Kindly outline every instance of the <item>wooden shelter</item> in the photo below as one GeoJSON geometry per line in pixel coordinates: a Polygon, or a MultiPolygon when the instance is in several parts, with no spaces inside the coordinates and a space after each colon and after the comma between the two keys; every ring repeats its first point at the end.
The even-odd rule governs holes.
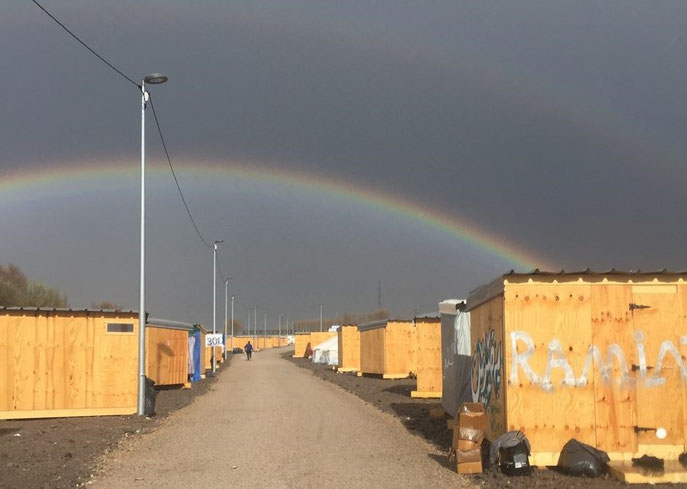
{"type": "Polygon", "coordinates": [[[338,366],[337,370],[340,372],[358,372],[360,369],[360,333],[356,325],[341,325],[337,331],[338,339],[338,366]]]}
{"type": "Polygon", "coordinates": [[[389,379],[407,378],[417,370],[416,352],[417,354],[415,326],[412,320],[381,320],[357,326],[360,333],[360,374],[376,374],[389,379]]]}
{"type": "Polygon", "coordinates": [[[687,273],[657,272],[653,273],[609,271],[604,273],[576,272],[545,273],[537,270],[528,274],[509,273],[473,292],[466,303],[471,316],[472,372],[472,397],[484,404],[489,415],[487,434],[492,438],[508,430],[522,430],[532,444],[532,462],[536,465],[555,465],[563,445],[572,438],[607,451],[613,460],[624,460],[644,454],[670,458],[684,452],[687,444],[687,281],[687,273]]]}
{"type": "Polygon", "coordinates": [[[193,329],[192,324],[149,318],[146,325],[146,375],[155,382],[156,386],[182,385],[188,383],[188,357],[189,353],[188,336],[193,329]]]}
{"type": "Polygon", "coordinates": [[[418,398],[442,398],[442,347],[441,324],[440,318],[436,317],[425,317],[423,318],[415,318],[415,332],[417,336],[415,344],[416,350],[417,372],[417,390],[411,392],[411,397],[418,398]]]}
{"type": "Polygon", "coordinates": [[[311,347],[311,333],[296,333],[294,336],[294,351],[293,358],[304,358],[307,352],[311,347]]]}
{"type": "MultiPolygon", "coordinates": [[[[245,351],[245,346],[249,340],[255,349],[256,347],[256,338],[253,336],[234,336],[233,339],[233,348],[240,348],[245,351]]],[[[227,342],[228,348],[232,347],[231,346],[231,336],[227,342]]]]}
{"type": "Polygon", "coordinates": [[[0,411],[0,419],[38,418],[71,416],[124,415],[135,413],[137,408],[138,312],[131,311],[49,309],[0,307],[0,411]]]}
{"type": "Polygon", "coordinates": [[[327,340],[336,336],[337,335],[336,331],[327,331],[323,332],[311,332],[310,337],[311,349],[315,348],[319,345],[327,340]]]}

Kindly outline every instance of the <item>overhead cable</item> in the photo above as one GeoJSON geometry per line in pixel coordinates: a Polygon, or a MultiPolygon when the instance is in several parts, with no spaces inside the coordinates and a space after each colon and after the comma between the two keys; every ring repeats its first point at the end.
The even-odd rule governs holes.
{"type": "Polygon", "coordinates": [[[84,47],[122,77],[140,89],[141,85],[137,83],[131,78],[125,74],[108,61],[89,46],[77,36],[36,0],[30,0],[77,41],[84,47]]]}
{"type": "MultiPolygon", "coordinates": [[[[159,122],[152,99],[152,96],[149,99],[158,131],[164,150],[170,169],[183,204],[194,228],[198,236],[206,247],[212,248],[211,244],[202,236],[191,213],[188,205],[182,191],[171,161],[164,137],[159,122]]],[[[117,68],[83,41],[36,0],[30,0],[54,21],[89,51],[113,70],[140,90],[143,87],[117,68]]]]}
{"type": "Polygon", "coordinates": [[[195,221],[184,196],[171,161],[162,130],[160,125],[153,101],[152,95],[149,100],[153,113],[156,125],[163,147],[166,158],[180,196],[190,220],[199,238],[207,248],[212,248],[212,246],[202,235],[195,221]]]}

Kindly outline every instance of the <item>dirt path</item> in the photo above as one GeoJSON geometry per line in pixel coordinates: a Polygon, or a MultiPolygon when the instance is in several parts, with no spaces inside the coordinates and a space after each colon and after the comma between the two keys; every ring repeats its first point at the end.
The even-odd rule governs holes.
{"type": "Polygon", "coordinates": [[[441,466],[434,458],[440,456],[432,446],[408,432],[397,420],[280,357],[283,349],[258,352],[251,363],[238,358],[222,374],[214,389],[195,403],[170,417],[159,430],[137,440],[133,446],[113,453],[92,487],[113,489],[165,487],[336,488],[404,487],[417,488],[435,487],[440,488],[473,487],[473,482],[441,466]]]}

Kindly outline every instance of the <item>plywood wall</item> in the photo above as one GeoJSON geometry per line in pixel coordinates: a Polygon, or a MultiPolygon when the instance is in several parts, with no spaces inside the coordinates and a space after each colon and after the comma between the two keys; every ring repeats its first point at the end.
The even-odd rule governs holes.
{"type": "Polygon", "coordinates": [[[385,330],[385,337],[384,374],[396,376],[409,376],[411,372],[417,372],[417,338],[415,324],[411,321],[388,321],[385,330]]]}
{"type": "Polygon", "coordinates": [[[381,375],[385,373],[385,328],[382,327],[368,330],[360,331],[360,372],[370,374],[379,374],[381,375]]]}
{"type": "MultiPolygon", "coordinates": [[[[507,283],[505,287],[505,372],[507,411],[507,429],[523,430],[531,443],[533,453],[550,453],[552,461],[571,437],[602,449],[618,458],[665,449],[680,453],[687,441],[687,389],[685,379],[687,375],[687,286],[682,282],[668,283],[660,280],[615,282],[599,279],[589,281],[516,283],[507,283]],[[659,440],[655,430],[660,427],[666,430],[667,436],[659,440]],[[636,432],[634,426],[650,429],[636,432]]],[[[473,310],[473,336],[475,329],[475,315],[473,310]]]]}
{"type": "Polygon", "coordinates": [[[296,334],[295,337],[294,353],[293,357],[303,358],[311,344],[311,336],[309,332],[305,334],[296,334]]]}
{"type": "Polygon", "coordinates": [[[174,385],[186,383],[188,379],[188,332],[184,330],[178,330],[146,326],[146,375],[158,385],[174,385]]]}
{"type": "Polygon", "coordinates": [[[128,315],[102,314],[90,317],[84,313],[20,312],[8,312],[0,313],[0,418],[10,419],[15,418],[118,414],[130,414],[136,411],[137,391],[137,338],[138,318],[128,315]],[[133,333],[106,333],[107,322],[133,324],[133,333]]]}
{"type": "Polygon", "coordinates": [[[338,366],[340,370],[356,371],[360,371],[360,335],[357,326],[344,325],[339,328],[338,335],[338,357],[339,361],[338,366]]]}
{"type": "Polygon", "coordinates": [[[310,337],[311,335],[311,348],[316,348],[320,344],[331,338],[335,337],[338,334],[335,332],[311,332],[310,337]]]}
{"type": "Polygon", "coordinates": [[[591,285],[579,283],[563,284],[517,284],[507,285],[505,291],[505,332],[507,344],[505,357],[508,407],[507,417],[508,429],[523,430],[537,452],[558,452],[571,437],[588,444],[595,445],[594,387],[591,383],[583,387],[565,386],[564,382],[575,382],[564,368],[547,368],[551,354],[554,361],[567,361],[572,373],[581,371],[592,341],[591,312],[591,285]],[[534,352],[526,361],[534,374],[530,374],[520,365],[515,366],[513,361],[515,352],[524,354],[527,342],[516,339],[525,335],[531,339],[534,352]]]}
{"type": "Polygon", "coordinates": [[[416,333],[417,337],[416,343],[417,355],[417,391],[421,393],[429,393],[433,392],[440,396],[442,391],[442,372],[441,323],[439,318],[424,318],[415,320],[416,333]]]}

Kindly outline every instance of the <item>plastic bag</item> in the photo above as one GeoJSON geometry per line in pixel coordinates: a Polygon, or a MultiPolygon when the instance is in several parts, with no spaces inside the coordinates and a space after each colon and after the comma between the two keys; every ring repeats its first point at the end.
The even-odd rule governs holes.
{"type": "Polygon", "coordinates": [[[494,439],[489,448],[489,464],[493,465],[499,460],[500,450],[503,446],[505,448],[514,447],[523,442],[525,443],[528,454],[530,450],[530,446],[529,442],[525,436],[521,431],[510,431],[494,439]]]}
{"type": "Polygon", "coordinates": [[[559,457],[557,467],[563,472],[569,475],[575,476],[598,477],[604,474],[607,468],[607,464],[610,460],[606,452],[602,451],[571,438],[564,446],[559,457]]]}
{"type": "Polygon", "coordinates": [[[513,476],[528,475],[531,473],[531,468],[529,464],[529,447],[526,439],[513,446],[502,446],[499,450],[499,465],[501,470],[504,474],[513,476]]]}

